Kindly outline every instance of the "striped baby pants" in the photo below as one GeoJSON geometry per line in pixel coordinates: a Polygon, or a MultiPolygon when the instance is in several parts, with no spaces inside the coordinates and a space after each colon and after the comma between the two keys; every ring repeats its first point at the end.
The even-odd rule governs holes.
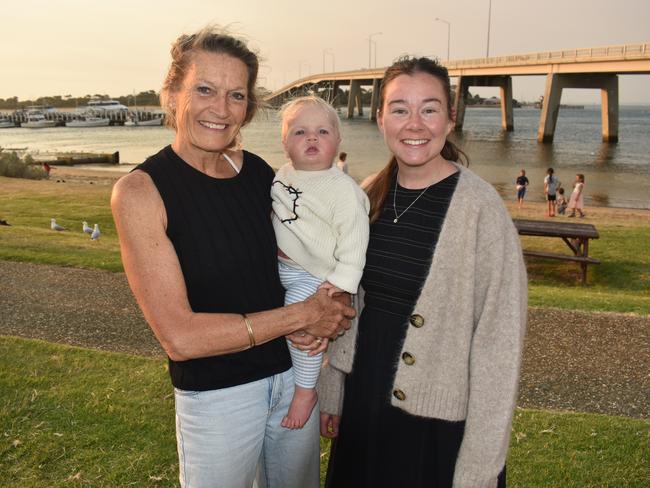
{"type": "MultiPolygon", "coordinates": [[[[285,298],[285,305],[292,304],[304,300],[316,292],[323,280],[317,278],[301,268],[291,266],[282,262],[278,262],[279,272],[281,282],[286,291],[285,298]]],[[[302,351],[292,346],[290,341],[287,339],[292,360],[294,372],[295,385],[305,388],[315,388],[318,378],[322,361],[322,353],[314,356],[308,356],[307,351],[302,351]]]]}

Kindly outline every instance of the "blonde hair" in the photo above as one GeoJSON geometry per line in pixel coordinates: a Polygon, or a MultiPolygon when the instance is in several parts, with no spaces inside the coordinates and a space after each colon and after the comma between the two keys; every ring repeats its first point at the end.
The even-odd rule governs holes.
{"type": "Polygon", "coordinates": [[[282,141],[285,141],[287,129],[287,119],[297,112],[302,106],[308,106],[321,108],[326,114],[332,123],[338,135],[340,136],[340,120],[336,111],[331,105],[321,98],[316,96],[311,95],[296,98],[291,100],[283,105],[280,110],[281,123],[282,127],[281,132],[281,137],[282,141]]]}
{"type": "Polygon", "coordinates": [[[248,47],[245,41],[230,34],[226,29],[216,25],[209,25],[190,35],[183,34],[172,44],[171,53],[172,61],[162,86],[160,96],[161,107],[166,111],[166,125],[177,130],[177,117],[176,108],[171,102],[171,94],[179,91],[195,54],[200,51],[228,55],[243,62],[246,66],[248,74],[246,113],[242,127],[252,120],[258,108],[259,99],[255,89],[259,67],[259,59],[257,54],[248,47]]]}

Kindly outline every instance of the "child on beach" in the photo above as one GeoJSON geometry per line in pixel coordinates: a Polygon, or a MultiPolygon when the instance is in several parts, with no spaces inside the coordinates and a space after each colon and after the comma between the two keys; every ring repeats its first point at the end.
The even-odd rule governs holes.
{"type": "MultiPolygon", "coordinates": [[[[363,270],[369,233],[368,213],[369,207],[368,198],[354,180],[333,165],[341,141],[338,115],[332,107],[319,97],[310,96],[294,99],[282,108],[282,143],[290,161],[279,169],[272,185],[273,224],[277,240],[280,279],[286,290],[285,305],[303,300],[321,288],[327,288],[330,296],[341,291],[356,294],[363,270]]],[[[314,355],[298,349],[289,342],[295,377],[295,392],[287,414],[281,422],[281,426],[292,429],[301,428],[309,418],[317,400],[316,385],[322,360],[322,352],[314,355]]],[[[326,344],[327,339],[316,338],[316,342],[326,344]]]]}
{"type": "Polygon", "coordinates": [[[567,207],[568,202],[566,200],[564,188],[560,187],[557,191],[557,195],[556,202],[557,213],[560,215],[564,215],[567,207]]]}
{"type": "Polygon", "coordinates": [[[555,217],[555,212],[556,192],[558,185],[558,181],[554,174],[553,168],[548,168],[547,175],[544,180],[544,192],[546,197],[547,203],[547,217],[555,217]]]}
{"type": "Polygon", "coordinates": [[[583,198],[584,180],[585,182],[584,174],[576,174],[576,178],[574,184],[573,191],[570,197],[568,208],[572,211],[567,217],[575,217],[576,210],[577,210],[581,218],[585,217],[583,211],[584,205],[583,198]]]}
{"type": "Polygon", "coordinates": [[[517,197],[518,203],[518,208],[521,209],[523,204],[524,199],[527,187],[529,185],[529,181],[526,175],[526,171],[523,169],[521,169],[520,174],[516,180],[517,197]]]}
{"type": "Polygon", "coordinates": [[[347,157],[347,153],[345,152],[340,152],[338,160],[336,164],[337,167],[346,174],[349,174],[348,165],[346,161],[347,157]]]}

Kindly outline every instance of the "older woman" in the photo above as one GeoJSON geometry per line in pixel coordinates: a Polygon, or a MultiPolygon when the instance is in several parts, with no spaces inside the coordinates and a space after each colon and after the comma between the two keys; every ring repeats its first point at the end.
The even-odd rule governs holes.
{"type": "Polygon", "coordinates": [[[330,345],[329,362],[320,379],[321,435],[338,438],[332,447],[328,479],[328,487],[492,487],[505,485],[504,468],[515,402],[526,315],[527,282],[518,235],[497,191],[459,163],[462,155],[447,138],[453,126],[449,79],[446,69],[428,58],[402,58],[387,69],[381,87],[378,125],[393,156],[389,164],[368,183],[371,221],[369,248],[358,300],[363,311],[353,330],[330,345]]]}
{"type": "Polygon", "coordinates": [[[127,278],[148,323],[168,355],[170,376],[175,390],[177,438],[181,485],[195,487],[250,487],[257,473],[261,486],[318,487],[318,419],[313,415],[303,430],[286,430],[280,426],[293,394],[294,380],[284,335],[310,349],[319,347],[312,337],[335,337],[355,311],[327,297],[326,289],[299,303],[283,308],[283,289],[277,273],[277,247],[271,222],[270,186],[275,173],[260,157],[236,147],[240,128],[252,119],[258,103],[254,92],[259,60],[242,41],[209,27],[193,35],[180,37],[172,46],[172,63],[161,92],[161,101],[176,132],[173,143],[148,159],[115,185],[112,202],[127,278]]]}

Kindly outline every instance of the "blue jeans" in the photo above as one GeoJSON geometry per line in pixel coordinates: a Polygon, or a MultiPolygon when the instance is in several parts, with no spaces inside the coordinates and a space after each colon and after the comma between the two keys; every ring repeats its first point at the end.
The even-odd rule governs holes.
{"type": "Polygon", "coordinates": [[[201,392],[175,390],[177,443],[179,460],[181,486],[185,488],[251,488],[255,479],[259,488],[317,488],[319,484],[319,433],[318,408],[314,408],[311,417],[302,429],[291,430],[283,428],[279,423],[286,414],[294,392],[293,370],[284,372],[264,379],[233,387],[201,392]]]}

